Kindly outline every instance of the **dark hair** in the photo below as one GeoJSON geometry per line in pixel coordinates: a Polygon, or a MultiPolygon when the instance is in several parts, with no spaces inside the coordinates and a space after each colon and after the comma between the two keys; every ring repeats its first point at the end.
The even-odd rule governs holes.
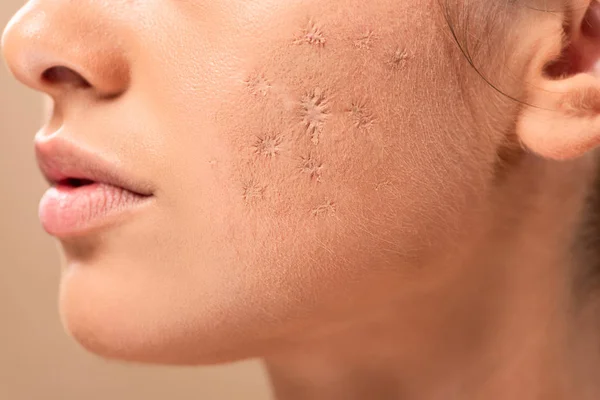
{"type": "MultiPolygon", "coordinates": [[[[493,29],[492,25],[497,25],[502,23],[501,19],[505,19],[508,15],[506,7],[500,11],[500,2],[486,3],[484,11],[481,6],[469,5],[463,5],[462,9],[453,11],[453,8],[448,5],[448,0],[438,0],[445,22],[453,40],[469,65],[487,85],[501,95],[521,104],[531,106],[522,100],[513,95],[508,93],[500,88],[483,73],[475,61],[475,53],[477,53],[483,48],[482,44],[482,40],[487,35],[470,35],[469,30],[473,22],[483,27],[484,33],[488,33],[493,29]],[[474,42],[467,39],[478,36],[482,39],[478,41],[474,42]]],[[[516,0],[506,0],[505,6],[513,6],[516,2],[516,0]]]]}

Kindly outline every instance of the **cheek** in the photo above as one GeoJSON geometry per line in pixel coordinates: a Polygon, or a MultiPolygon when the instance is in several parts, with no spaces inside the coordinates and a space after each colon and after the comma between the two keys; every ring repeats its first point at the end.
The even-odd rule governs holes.
{"type": "MultiPolygon", "coordinates": [[[[428,54],[411,41],[402,18],[383,29],[378,25],[362,24],[350,25],[341,19],[302,19],[279,40],[279,45],[247,53],[242,48],[234,50],[241,61],[230,78],[223,79],[228,90],[214,108],[215,128],[221,138],[222,152],[214,158],[215,173],[223,173],[236,194],[232,201],[240,204],[241,210],[275,218],[294,215],[298,218],[320,217],[314,221],[326,221],[335,215],[339,219],[344,213],[357,214],[362,209],[379,209],[394,200],[393,209],[386,210],[395,214],[407,213],[419,202],[424,205],[431,194],[427,187],[441,184],[434,160],[442,167],[448,161],[444,146],[448,140],[439,128],[443,118],[422,121],[429,111],[424,105],[427,95],[417,81],[428,77],[420,69],[428,54]]],[[[256,42],[246,48],[258,49],[256,42]]]]}
{"type": "MultiPolygon", "coordinates": [[[[388,168],[389,152],[399,141],[404,122],[394,119],[394,114],[406,114],[404,98],[388,89],[403,84],[410,60],[407,44],[385,36],[385,32],[376,33],[368,26],[350,28],[338,21],[309,19],[296,21],[296,26],[283,34],[278,46],[249,53],[237,48],[236,53],[244,55],[236,73],[237,80],[226,84],[232,89],[215,110],[217,128],[228,148],[227,165],[232,167],[230,178],[239,182],[243,199],[250,209],[268,203],[270,209],[284,214],[289,210],[319,215],[327,203],[339,203],[334,194],[349,184],[355,187],[365,185],[365,190],[389,180],[381,174],[388,168]]],[[[249,48],[257,49],[255,42],[249,48]]]]}
{"type": "Polygon", "coordinates": [[[182,215],[189,219],[200,200],[212,214],[205,227],[211,234],[215,249],[229,247],[229,254],[236,254],[234,264],[245,265],[243,281],[260,288],[267,273],[277,281],[288,299],[300,298],[299,282],[329,288],[342,285],[352,274],[387,264],[407,265],[426,256],[432,243],[442,244],[461,222],[471,190],[482,187],[470,174],[469,162],[473,168],[481,165],[467,155],[470,144],[455,120],[459,110],[447,107],[460,99],[440,83],[444,75],[441,65],[433,72],[424,67],[431,57],[443,57],[432,37],[431,29],[414,25],[411,13],[402,11],[385,23],[376,23],[374,18],[363,18],[360,23],[348,23],[349,17],[295,18],[288,28],[264,27],[274,35],[260,41],[250,38],[229,51],[231,60],[238,60],[202,91],[219,91],[220,97],[207,107],[215,143],[210,151],[210,196],[189,197],[181,202],[182,215]]]}
{"type": "Polygon", "coordinates": [[[356,293],[367,291],[368,276],[391,266],[397,271],[425,263],[434,243],[437,254],[459,238],[456,234],[486,177],[484,172],[470,173],[483,163],[469,156],[470,140],[457,120],[465,116],[464,110],[449,107],[461,101],[447,68],[427,63],[443,56],[429,26],[422,9],[378,10],[360,1],[335,13],[310,10],[317,18],[304,18],[305,12],[292,12],[275,25],[262,25],[263,34],[239,38],[234,44],[194,49],[194,41],[179,44],[190,51],[189,57],[150,65],[144,76],[153,92],[147,101],[156,112],[160,143],[155,149],[161,167],[157,180],[161,190],[157,197],[159,211],[148,225],[122,235],[130,239],[107,244],[113,250],[102,263],[115,267],[103,270],[103,279],[92,279],[80,272],[63,281],[63,315],[81,341],[100,352],[144,359],[206,359],[208,354],[241,355],[230,349],[245,348],[253,357],[251,344],[283,334],[289,326],[281,321],[295,321],[343,298],[364,299],[356,293]],[[161,77],[163,70],[187,71],[190,75],[161,77]],[[203,80],[193,75],[196,61],[201,59],[203,80]],[[359,20],[349,9],[364,10],[359,20]],[[189,348],[199,349],[197,354],[189,355],[189,348]]]}

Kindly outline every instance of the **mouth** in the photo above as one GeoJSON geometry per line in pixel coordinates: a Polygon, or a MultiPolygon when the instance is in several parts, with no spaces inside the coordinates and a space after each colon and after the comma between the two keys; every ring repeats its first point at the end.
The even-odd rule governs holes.
{"type": "Polygon", "coordinates": [[[63,180],[56,183],[57,186],[65,186],[74,188],[78,188],[83,186],[87,186],[96,183],[95,181],[86,179],[72,178],[66,178],[68,179],[63,179],[63,180]]]}
{"type": "Polygon", "coordinates": [[[35,147],[38,164],[45,178],[51,187],[46,191],[39,204],[39,216],[43,227],[49,234],[61,238],[68,238],[86,235],[100,228],[109,226],[134,212],[154,198],[154,190],[150,185],[129,173],[122,162],[101,157],[98,152],[92,152],[74,144],[56,138],[45,141],[36,140],[35,147]]]}
{"type": "Polygon", "coordinates": [[[70,142],[60,138],[45,139],[35,139],[35,153],[39,168],[50,186],[65,186],[75,188],[100,183],[119,187],[141,196],[151,196],[154,192],[150,184],[132,174],[120,159],[101,156],[101,152],[88,149],[82,145],[70,142]]]}

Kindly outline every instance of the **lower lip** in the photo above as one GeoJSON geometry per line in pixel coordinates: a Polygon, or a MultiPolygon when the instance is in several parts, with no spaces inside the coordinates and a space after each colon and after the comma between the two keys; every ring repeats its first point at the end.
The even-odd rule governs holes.
{"type": "Polygon", "coordinates": [[[115,218],[133,210],[149,200],[152,196],[143,196],[115,186],[99,183],[95,183],[78,187],[63,185],[56,185],[47,190],[39,203],[39,215],[43,228],[51,235],[58,237],[66,237],[82,235],[93,229],[106,224],[115,218]]]}

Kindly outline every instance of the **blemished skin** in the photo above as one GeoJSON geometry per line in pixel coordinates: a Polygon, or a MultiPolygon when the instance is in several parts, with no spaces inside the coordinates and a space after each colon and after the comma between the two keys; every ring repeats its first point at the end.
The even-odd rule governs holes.
{"type": "Polygon", "coordinates": [[[600,77],[595,66],[600,60],[600,8],[595,0],[516,1],[365,0],[38,0],[28,2],[9,23],[2,38],[3,54],[17,80],[53,98],[52,115],[36,136],[39,141],[67,142],[117,161],[129,178],[152,187],[152,203],[120,223],[61,241],[64,265],[60,291],[60,311],[65,328],[86,349],[107,358],[148,363],[199,365],[263,357],[278,399],[560,399],[600,399],[600,310],[594,291],[578,280],[588,260],[573,253],[573,243],[587,217],[585,205],[597,172],[600,137],[600,77]],[[54,79],[44,79],[44,73],[53,67],[54,79]]]}

